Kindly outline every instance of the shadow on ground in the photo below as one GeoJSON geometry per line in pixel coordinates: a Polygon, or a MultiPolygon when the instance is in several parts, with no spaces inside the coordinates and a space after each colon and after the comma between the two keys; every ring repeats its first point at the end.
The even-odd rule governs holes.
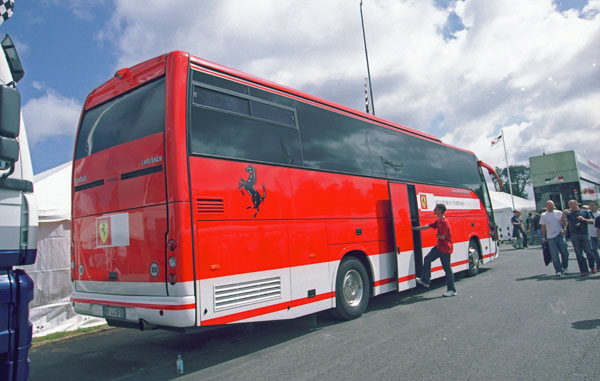
{"type": "Polygon", "coordinates": [[[572,324],[572,328],[579,330],[590,330],[598,328],[600,328],[600,319],[595,319],[591,320],[587,320],[574,322],[572,324]]]}

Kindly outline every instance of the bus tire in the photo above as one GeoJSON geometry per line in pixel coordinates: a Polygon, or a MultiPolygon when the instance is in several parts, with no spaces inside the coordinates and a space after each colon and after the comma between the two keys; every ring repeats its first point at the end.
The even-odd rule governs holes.
{"type": "Polygon", "coordinates": [[[469,244],[468,253],[469,266],[465,273],[466,276],[471,277],[475,276],[479,273],[480,259],[480,255],[479,251],[478,246],[475,241],[471,240],[469,244]]]}
{"type": "Polygon", "coordinates": [[[353,256],[342,261],[338,269],[336,280],[336,308],[332,311],[332,315],[336,318],[343,320],[351,320],[360,317],[366,309],[370,295],[370,287],[368,275],[362,263],[353,256]]]}

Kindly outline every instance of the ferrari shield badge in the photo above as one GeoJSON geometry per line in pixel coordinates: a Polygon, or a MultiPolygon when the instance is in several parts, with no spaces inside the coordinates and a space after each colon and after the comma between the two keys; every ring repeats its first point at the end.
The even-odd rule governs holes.
{"type": "Polygon", "coordinates": [[[98,229],[98,235],[100,239],[100,242],[102,246],[109,246],[111,245],[110,238],[110,219],[108,218],[103,220],[99,220],[97,225],[98,229]]]}
{"type": "Polygon", "coordinates": [[[424,194],[420,194],[421,209],[423,210],[427,210],[427,195],[424,194]]]}
{"type": "Polygon", "coordinates": [[[107,215],[96,218],[96,247],[107,247],[128,246],[130,241],[129,230],[129,213],[119,213],[117,214],[107,215]]]}

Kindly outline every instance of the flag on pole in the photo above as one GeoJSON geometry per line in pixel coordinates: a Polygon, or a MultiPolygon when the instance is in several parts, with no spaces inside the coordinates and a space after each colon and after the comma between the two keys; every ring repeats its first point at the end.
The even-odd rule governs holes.
{"type": "Polygon", "coordinates": [[[365,103],[366,113],[370,113],[370,100],[368,90],[368,78],[366,77],[364,78],[365,82],[365,103]]]}
{"type": "Polygon", "coordinates": [[[497,146],[497,144],[501,141],[503,136],[502,137],[502,133],[500,133],[496,138],[492,140],[491,145],[493,147],[497,146]]]}
{"type": "Polygon", "coordinates": [[[14,4],[14,0],[0,0],[0,24],[1,24],[6,20],[12,16],[13,12],[14,4]]]}

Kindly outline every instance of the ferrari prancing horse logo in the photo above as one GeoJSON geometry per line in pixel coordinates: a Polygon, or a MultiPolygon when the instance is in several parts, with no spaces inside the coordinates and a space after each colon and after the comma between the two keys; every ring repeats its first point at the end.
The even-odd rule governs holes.
{"type": "Polygon", "coordinates": [[[238,183],[238,189],[240,189],[242,195],[245,195],[244,189],[251,198],[253,206],[249,206],[245,209],[255,209],[256,211],[254,214],[253,218],[255,218],[259,212],[259,207],[266,197],[266,191],[264,183],[262,186],[263,193],[262,195],[257,191],[255,187],[256,183],[256,170],[252,165],[248,165],[248,166],[245,170],[248,174],[248,178],[249,179],[245,180],[241,177],[238,183]]]}

